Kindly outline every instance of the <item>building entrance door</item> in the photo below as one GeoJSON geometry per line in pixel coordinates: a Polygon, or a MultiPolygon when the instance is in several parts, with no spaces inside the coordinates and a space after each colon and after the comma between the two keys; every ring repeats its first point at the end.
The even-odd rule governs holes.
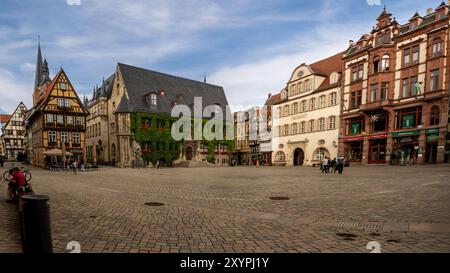
{"type": "Polygon", "coordinates": [[[294,159],[293,165],[296,166],[302,166],[304,163],[304,153],[302,149],[296,149],[294,153],[294,159]]]}
{"type": "Polygon", "coordinates": [[[386,140],[384,139],[382,140],[375,140],[370,142],[369,155],[369,159],[368,163],[371,164],[381,164],[385,163],[386,157],[386,140]]]}
{"type": "Polygon", "coordinates": [[[186,160],[191,161],[193,157],[193,151],[192,146],[191,148],[190,146],[186,148],[186,160]]]}
{"type": "Polygon", "coordinates": [[[425,163],[432,164],[436,164],[437,160],[437,154],[438,144],[436,143],[429,143],[426,145],[425,156],[425,163]]]}

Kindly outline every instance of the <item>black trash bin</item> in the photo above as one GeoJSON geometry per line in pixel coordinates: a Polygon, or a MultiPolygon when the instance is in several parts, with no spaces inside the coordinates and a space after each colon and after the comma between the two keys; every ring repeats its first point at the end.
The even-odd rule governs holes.
{"type": "Polygon", "coordinates": [[[22,209],[22,216],[23,230],[22,234],[23,250],[24,253],[37,253],[42,254],[49,253],[53,253],[52,243],[51,226],[49,201],[49,197],[44,195],[29,195],[22,197],[23,204],[22,209]]]}

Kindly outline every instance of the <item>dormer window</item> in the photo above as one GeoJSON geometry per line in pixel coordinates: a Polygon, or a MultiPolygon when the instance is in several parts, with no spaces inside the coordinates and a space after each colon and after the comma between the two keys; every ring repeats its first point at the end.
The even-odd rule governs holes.
{"type": "Polygon", "coordinates": [[[417,20],[413,20],[410,24],[410,29],[413,29],[417,28],[418,24],[418,21],[417,20]]]}
{"type": "Polygon", "coordinates": [[[152,106],[156,106],[157,104],[157,95],[153,93],[151,94],[150,95],[150,102],[152,106]]]}

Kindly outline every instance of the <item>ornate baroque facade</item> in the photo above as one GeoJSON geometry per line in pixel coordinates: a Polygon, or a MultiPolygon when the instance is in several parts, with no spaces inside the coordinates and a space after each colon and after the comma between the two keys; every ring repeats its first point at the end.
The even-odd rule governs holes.
{"type": "Polygon", "coordinates": [[[344,56],[344,76],[343,80],[344,96],[341,121],[339,154],[351,161],[366,164],[403,164],[440,163],[448,159],[445,150],[448,129],[449,85],[449,73],[450,39],[448,6],[443,3],[434,10],[428,10],[426,15],[422,17],[417,13],[405,24],[401,25],[393,19],[391,14],[384,10],[377,19],[377,23],[370,34],[363,35],[355,44],[352,40],[344,56]]]}

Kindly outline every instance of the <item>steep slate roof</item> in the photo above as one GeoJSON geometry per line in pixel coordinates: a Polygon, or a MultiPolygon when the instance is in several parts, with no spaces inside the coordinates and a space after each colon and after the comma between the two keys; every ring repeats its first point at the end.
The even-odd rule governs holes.
{"type": "Polygon", "coordinates": [[[129,101],[126,96],[123,96],[121,99],[121,100],[118,105],[116,111],[115,109],[115,113],[129,113],[133,111],[133,110],[129,102],[129,101]]]}
{"type": "Polygon", "coordinates": [[[332,56],[317,62],[310,65],[311,68],[315,73],[320,75],[326,77],[326,78],[319,87],[318,90],[322,90],[332,86],[330,86],[330,76],[333,72],[342,73],[343,69],[343,61],[342,59],[344,52],[340,52],[332,56]]]}
{"type": "Polygon", "coordinates": [[[228,104],[224,91],[222,87],[213,85],[198,81],[191,80],[154,71],[119,63],[118,65],[126,88],[129,99],[129,104],[120,102],[118,108],[122,111],[128,107],[129,112],[143,112],[169,114],[170,115],[173,104],[184,104],[192,108],[194,101],[194,97],[202,97],[203,108],[207,106],[216,104],[220,105],[223,110],[225,115],[225,108],[228,104]],[[157,94],[157,106],[150,106],[147,97],[152,93],[157,94]]]}
{"type": "Polygon", "coordinates": [[[101,97],[110,98],[112,93],[115,75],[115,73],[113,73],[113,74],[103,81],[101,86],[98,90],[94,90],[95,92],[93,98],[93,100],[96,100],[101,97]]]}

